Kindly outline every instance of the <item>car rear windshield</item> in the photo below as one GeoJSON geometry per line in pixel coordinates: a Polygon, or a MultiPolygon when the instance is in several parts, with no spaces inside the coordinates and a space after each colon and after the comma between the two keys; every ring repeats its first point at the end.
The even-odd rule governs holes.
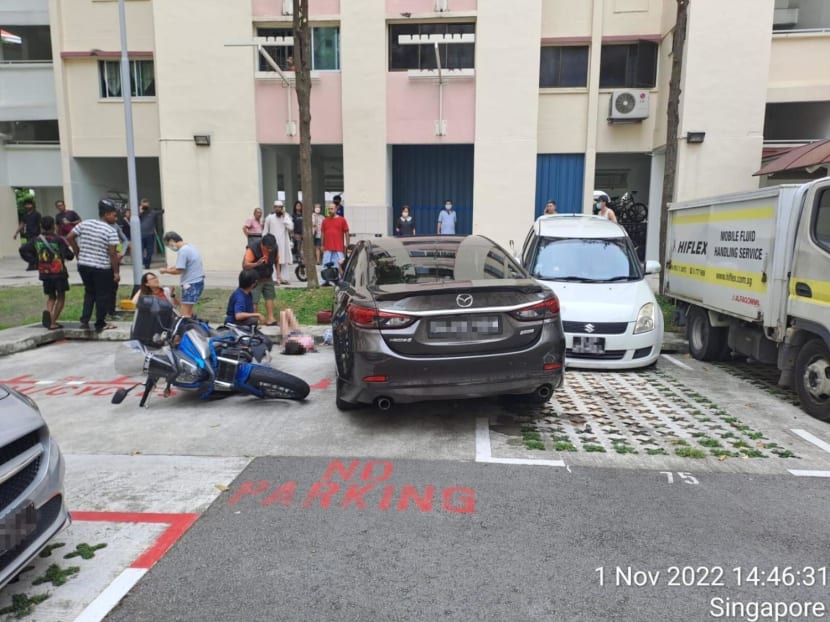
{"type": "Polygon", "coordinates": [[[372,286],[418,283],[491,279],[521,279],[529,277],[521,266],[502,248],[481,237],[449,238],[438,241],[413,238],[391,239],[384,241],[383,245],[375,245],[370,250],[369,280],[372,286]]]}
{"type": "Polygon", "coordinates": [[[599,282],[638,280],[642,278],[642,271],[636,256],[627,238],[587,239],[561,238],[541,238],[532,265],[531,273],[533,277],[544,280],[599,282]]]}

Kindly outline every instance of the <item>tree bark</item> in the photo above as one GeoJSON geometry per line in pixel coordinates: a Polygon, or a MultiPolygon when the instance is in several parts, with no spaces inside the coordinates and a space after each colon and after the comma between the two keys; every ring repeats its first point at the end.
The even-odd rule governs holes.
{"type": "MultiPolygon", "coordinates": [[[[672,63],[667,106],[667,125],[664,178],[660,214],[659,241],[659,258],[662,263],[666,260],[666,246],[668,211],[668,204],[674,200],[677,163],[678,137],[680,120],[679,115],[679,108],[681,92],[681,82],[687,25],[688,7],[691,0],[676,0],[677,4],[676,22],[673,33],[672,52],[672,63]]],[[[667,268],[665,264],[660,273],[660,293],[663,290],[667,268]]]]}
{"type": "Polygon", "coordinates": [[[312,152],[310,127],[311,119],[310,109],[311,83],[311,32],[309,23],[308,0],[293,0],[293,22],[295,87],[299,112],[299,146],[301,187],[303,199],[303,236],[302,251],[307,277],[307,288],[319,288],[317,274],[313,232],[313,193],[311,160],[312,152]]]}

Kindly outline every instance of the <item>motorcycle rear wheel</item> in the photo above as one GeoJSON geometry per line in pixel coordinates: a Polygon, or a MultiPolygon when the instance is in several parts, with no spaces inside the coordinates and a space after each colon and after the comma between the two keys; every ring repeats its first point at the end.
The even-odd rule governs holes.
{"type": "Polygon", "coordinates": [[[247,384],[262,392],[264,398],[271,399],[285,399],[302,400],[306,398],[310,391],[309,385],[303,380],[290,374],[268,367],[257,365],[251,369],[247,384]]]}
{"type": "Polygon", "coordinates": [[[301,282],[307,282],[307,276],[306,269],[304,264],[299,264],[295,270],[295,275],[297,279],[301,282]]]}

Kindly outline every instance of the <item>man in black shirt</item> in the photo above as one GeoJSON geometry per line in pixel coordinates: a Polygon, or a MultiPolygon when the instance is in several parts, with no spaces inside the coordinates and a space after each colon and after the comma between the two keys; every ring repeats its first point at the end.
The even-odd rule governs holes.
{"type": "Polygon", "coordinates": [[[55,200],[55,206],[57,213],[55,217],[55,223],[57,226],[57,233],[65,238],[69,233],[81,220],[80,216],[73,210],[67,210],[64,200],[55,200]]]}
{"type": "MultiPolygon", "coordinates": [[[[19,225],[14,234],[12,239],[17,239],[22,234],[28,241],[36,238],[41,233],[41,214],[36,210],[34,201],[31,199],[25,199],[23,205],[25,211],[20,220],[19,225]]],[[[26,270],[37,270],[37,264],[30,262],[26,270]]]]}

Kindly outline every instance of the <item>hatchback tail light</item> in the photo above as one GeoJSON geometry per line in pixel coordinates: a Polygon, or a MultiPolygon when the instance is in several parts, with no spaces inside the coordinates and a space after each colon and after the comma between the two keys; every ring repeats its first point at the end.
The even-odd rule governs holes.
{"type": "Polygon", "coordinates": [[[542,301],[510,312],[511,316],[520,321],[529,321],[543,319],[553,317],[559,313],[560,309],[559,300],[555,294],[542,301]]]}
{"type": "Polygon", "coordinates": [[[379,329],[397,329],[404,328],[412,324],[417,318],[408,315],[392,313],[355,305],[348,305],[348,316],[351,322],[357,326],[362,328],[379,329]]]}

